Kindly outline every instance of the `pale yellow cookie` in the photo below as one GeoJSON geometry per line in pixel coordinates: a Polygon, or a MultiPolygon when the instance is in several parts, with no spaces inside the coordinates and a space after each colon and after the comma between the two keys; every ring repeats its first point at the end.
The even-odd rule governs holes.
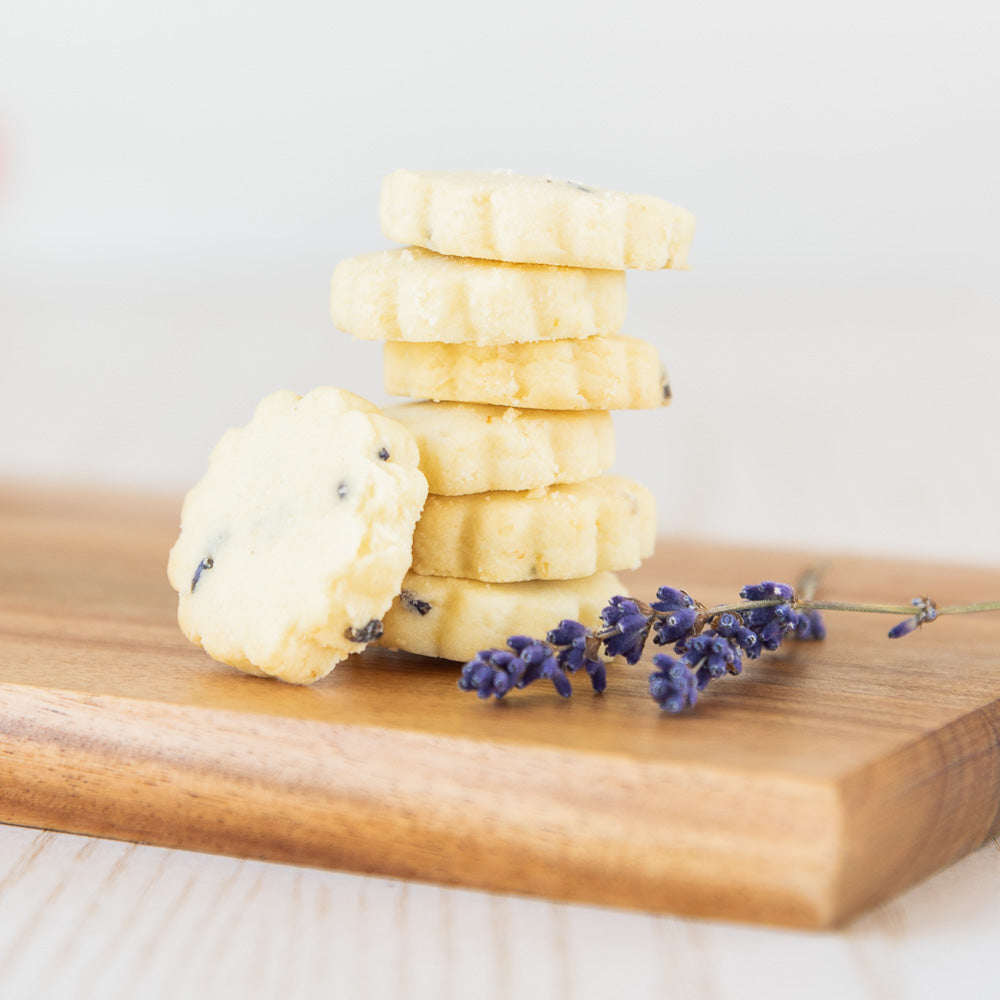
{"type": "Polygon", "coordinates": [[[331,281],[331,315],[335,326],[359,339],[454,343],[465,342],[486,345],[586,337],[619,332],[624,323],[626,303],[624,272],[525,264],[512,264],[440,255],[416,246],[346,259],[337,265],[331,281]]]}
{"type": "Polygon", "coordinates": [[[398,169],[383,182],[380,211],[384,235],[396,243],[418,245],[445,254],[509,261],[619,270],[629,268],[652,270],[685,267],[695,225],[693,214],[658,198],[604,190],[552,178],[523,176],[506,171],[486,172],[414,172],[398,169]]]}
{"type": "Polygon", "coordinates": [[[471,580],[424,576],[411,572],[404,578],[402,591],[384,618],[384,632],[377,645],[423,655],[461,661],[472,660],[480,650],[505,647],[508,637],[519,634],[543,637],[565,619],[573,619],[591,627],[600,625],[600,613],[612,596],[625,594],[616,576],[606,571],[583,579],[510,583],[487,583],[471,580]]]}
{"type": "Polygon", "coordinates": [[[361,649],[381,633],[381,622],[410,566],[412,533],[426,495],[426,481],[418,469],[417,447],[408,430],[353,393],[323,387],[302,397],[285,390],[262,399],[248,425],[227,431],[213,450],[205,476],[187,495],[182,510],[180,535],[169,556],[168,578],[179,595],[178,620],[183,632],[213,657],[251,673],[275,676],[294,683],[309,683],[327,674],[339,660],[361,649]]]}
{"type": "Polygon", "coordinates": [[[655,500],[649,490],[632,480],[608,475],[573,484],[555,486],[524,492],[493,492],[462,496],[429,496],[414,535],[412,571],[423,575],[457,577],[492,582],[581,578],[600,571],[633,569],[653,552],[656,534],[655,500]]]}
{"type": "Polygon", "coordinates": [[[394,341],[383,344],[384,386],[390,394],[437,400],[481,402],[499,405],[559,410],[658,408],[671,398],[666,374],[653,344],[633,337],[614,336],[485,347],[465,344],[420,344],[394,341]]]}
{"type": "Polygon", "coordinates": [[[416,439],[420,454],[420,466],[432,494],[459,495],[498,490],[528,490],[560,483],[577,482],[597,476],[612,466],[616,454],[612,416],[606,411],[567,411],[535,410],[470,403],[424,401],[387,407],[385,414],[407,427],[416,439]]]}

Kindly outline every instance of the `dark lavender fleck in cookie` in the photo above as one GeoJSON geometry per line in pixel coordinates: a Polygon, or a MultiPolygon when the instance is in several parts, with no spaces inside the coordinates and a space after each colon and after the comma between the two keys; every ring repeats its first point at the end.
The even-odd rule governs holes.
{"type": "Polygon", "coordinates": [[[379,638],[383,632],[383,625],[381,621],[377,619],[372,619],[364,626],[360,630],[356,630],[350,627],[345,631],[346,638],[353,642],[360,643],[369,643],[379,638]]]}
{"type": "Polygon", "coordinates": [[[207,556],[199,563],[194,573],[191,584],[191,592],[193,593],[204,570],[211,570],[214,564],[213,556],[207,556]]]}
{"type": "Polygon", "coordinates": [[[433,606],[430,603],[419,598],[410,591],[403,590],[400,595],[402,602],[408,609],[417,613],[421,616],[424,616],[430,612],[433,606]]]}

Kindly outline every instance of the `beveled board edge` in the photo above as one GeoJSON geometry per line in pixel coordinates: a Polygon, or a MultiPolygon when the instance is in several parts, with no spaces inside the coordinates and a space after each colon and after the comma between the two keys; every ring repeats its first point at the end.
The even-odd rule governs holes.
{"type": "Polygon", "coordinates": [[[1000,699],[971,712],[848,776],[839,786],[845,820],[844,845],[834,910],[839,924],[894,895],[961,858],[1000,832],[1000,699]],[[899,823],[899,815],[907,816],[907,823],[899,823]]]}
{"type": "Polygon", "coordinates": [[[576,755],[549,748],[474,743],[464,739],[202,709],[1,684],[0,755],[4,773],[0,821],[201,851],[616,907],[800,927],[824,927],[837,921],[835,886],[843,845],[838,790],[825,783],[764,774],[752,782],[719,768],[576,755]]]}

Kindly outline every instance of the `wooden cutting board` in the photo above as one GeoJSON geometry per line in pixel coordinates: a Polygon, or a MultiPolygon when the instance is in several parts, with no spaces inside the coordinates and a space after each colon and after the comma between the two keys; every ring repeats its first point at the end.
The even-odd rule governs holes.
{"type": "MultiPolygon", "coordinates": [[[[885,638],[892,618],[829,614],[825,643],[794,644],[709,687],[694,712],[677,718],[660,713],[646,692],[649,664],[613,666],[606,695],[593,696],[584,677],[568,702],[540,683],[501,702],[484,703],[456,689],[457,665],[372,649],[354,657],[309,689],[253,678],[214,662],[180,635],[164,568],[180,509],[176,500],[7,486],[0,494],[0,821],[235,855],[634,908],[807,927],[834,926],[965,854],[1000,829],[1000,613],[943,619],[902,641],[885,638]]],[[[653,560],[626,580],[636,595],[650,596],[659,582],[681,587],[707,603],[733,599],[742,583],[794,577],[825,553],[752,552],[663,539],[653,560]]],[[[951,603],[1000,597],[1000,571],[833,558],[820,593],[831,598],[904,603],[920,593],[951,603]]]]}

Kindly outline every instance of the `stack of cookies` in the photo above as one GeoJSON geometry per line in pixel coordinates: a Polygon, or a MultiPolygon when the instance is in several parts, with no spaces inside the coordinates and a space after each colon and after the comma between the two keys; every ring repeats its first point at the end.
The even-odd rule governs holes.
{"type": "Polygon", "coordinates": [[[381,218],[384,234],[403,248],[344,260],[333,273],[331,302],[334,324],[357,339],[384,340],[385,387],[388,393],[420,399],[385,410],[416,438],[429,495],[414,534],[412,567],[383,623],[382,646],[463,661],[515,634],[544,634],[564,617],[595,624],[610,595],[622,592],[613,572],[633,568],[653,551],[656,535],[654,497],[640,483],[605,473],[614,461],[613,409],[654,408],[669,402],[669,387],[653,344],[620,334],[625,318],[625,268],[683,267],[695,224],[691,214],[658,199],[598,190],[562,181],[497,173],[416,173],[397,170],[382,186],[381,218]]]}

